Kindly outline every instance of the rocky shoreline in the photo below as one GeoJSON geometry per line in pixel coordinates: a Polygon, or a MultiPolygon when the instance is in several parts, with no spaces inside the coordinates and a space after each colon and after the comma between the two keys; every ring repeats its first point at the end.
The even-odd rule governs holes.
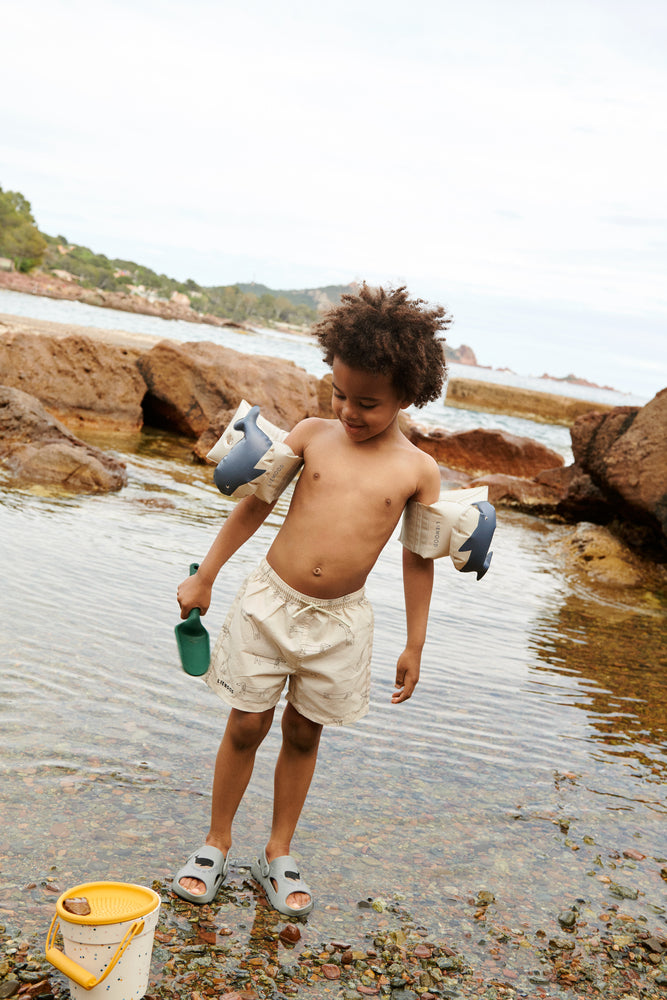
{"type": "MultiPolygon", "coordinates": [[[[291,923],[255,896],[249,876],[240,871],[241,883],[223,886],[215,902],[198,908],[175,897],[164,882],[153,882],[162,904],[156,932],[147,998],[156,1000],[187,996],[192,1000],[218,996],[224,1000],[285,1000],[306,996],[319,1000],[333,996],[346,1000],[375,996],[399,1000],[512,1000],[557,997],[574,999],[661,998],[667,985],[667,936],[650,932],[643,917],[629,915],[616,901],[592,919],[581,899],[556,916],[561,933],[549,936],[538,928],[510,928],[493,916],[493,894],[482,892],[467,902],[480,936],[474,955],[466,955],[433,936],[396,901],[368,898],[357,903],[360,925],[358,935],[323,941],[309,933],[307,918],[291,923]]],[[[45,960],[40,942],[13,936],[0,926],[3,957],[0,961],[0,997],[57,998],[68,996],[68,981],[45,960]]],[[[26,894],[40,893],[54,899],[64,889],[49,879],[25,887],[26,894]]]]}
{"type": "MultiPolygon", "coordinates": [[[[315,378],[293,363],[273,357],[250,356],[206,341],[190,343],[0,315],[0,473],[7,484],[38,483],[75,492],[100,492],[121,489],[127,478],[122,458],[106,454],[85,443],[85,435],[95,432],[137,434],[147,425],[191,439],[193,459],[202,462],[244,398],[258,404],[267,418],[287,431],[305,416],[331,417],[331,378],[315,378]]],[[[580,535],[568,554],[580,566],[594,567],[601,581],[613,586],[663,587],[667,573],[667,483],[663,446],[667,435],[667,388],[643,407],[588,408],[570,427],[575,463],[565,468],[562,456],[536,441],[497,430],[479,429],[452,433],[404,420],[403,431],[414,444],[437,459],[445,489],[486,485],[493,505],[570,523],[591,522],[600,527],[585,536],[580,535]]]]}

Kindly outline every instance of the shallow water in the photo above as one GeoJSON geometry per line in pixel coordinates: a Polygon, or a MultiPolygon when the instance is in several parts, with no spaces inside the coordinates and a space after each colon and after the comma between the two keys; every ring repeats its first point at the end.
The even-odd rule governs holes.
{"type": "MultiPolygon", "coordinates": [[[[657,595],[599,594],[565,578],[553,554],[564,528],[504,512],[499,519],[491,571],[480,583],[439,561],[422,680],[410,703],[390,706],[396,657],[404,640],[399,542],[392,539],[367,584],[377,622],[371,713],[356,726],[325,731],[318,768],[294,846],[319,900],[307,933],[336,936],[357,926],[359,899],[397,898],[430,932],[470,951],[476,948],[470,902],[481,889],[493,892],[496,920],[558,933],[557,914],[580,898],[592,915],[619,901],[609,887],[619,883],[639,895],[622,901],[622,908],[665,930],[666,884],[659,875],[667,857],[665,774],[667,763],[666,602],[657,595]],[[642,861],[622,857],[627,848],[646,856],[642,861]]],[[[174,590],[191,562],[202,558],[231,503],[212,487],[210,469],[191,464],[188,445],[164,434],[150,433],[100,443],[126,450],[131,483],[117,495],[75,498],[0,488],[2,622],[1,727],[0,924],[19,925],[23,933],[46,933],[54,899],[40,890],[49,878],[62,888],[105,877],[142,883],[168,879],[207,831],[211,774],[226,710],[202,682],[182,673],[172,631],[178,619],[174,590]]],[[[236,824],[232,884],[242,885],[246,864],[264,843],[270,820],[272,769],[280,738],[276,723],[264,745],[236,824]]],[[[269,546],[287,501],[282,500],[267,523],[221,573],[206,624],[214,635],[240,580],[269,546]]]]}

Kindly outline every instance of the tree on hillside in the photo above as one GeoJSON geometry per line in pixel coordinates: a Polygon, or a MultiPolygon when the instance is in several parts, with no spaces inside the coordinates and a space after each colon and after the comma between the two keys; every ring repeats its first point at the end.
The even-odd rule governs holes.
{"type": "Polygon", "coordinates": [[[24,272],[39,264],[47,247],[47,243],[37,228],[31,212],[31,205],[20,192],[4,191],[0,186],[0,255],[12,259],[17,270],[24,272]]]}

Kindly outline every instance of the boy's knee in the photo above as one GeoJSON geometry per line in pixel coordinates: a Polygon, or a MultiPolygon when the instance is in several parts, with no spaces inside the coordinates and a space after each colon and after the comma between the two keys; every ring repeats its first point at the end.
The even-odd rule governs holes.
{"type": "Polygon", "coordinates": [[[283,715],[282,726],[283,738],[293,749],[302,753],[308,753],[317,748],[323,726],[308,719],[297,711],[288,703],[283,715]]]}
{"type": "Polygon", "coordinates": [[[232,709],[228,723],[228,731],[236,749],[243,750],[255,748],[262,742],[270,729],[273,718],[274,710],[272,709],[260,713],[248,712],[232,709]]]}

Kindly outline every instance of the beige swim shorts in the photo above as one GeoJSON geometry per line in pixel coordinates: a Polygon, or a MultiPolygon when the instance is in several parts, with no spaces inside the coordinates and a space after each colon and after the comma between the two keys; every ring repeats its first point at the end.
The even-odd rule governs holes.
{"type": "Polygon", "coordinates": [[[362,590],[340,598],[324,600],[302,594],[287,586],[264,559],[244,582],[231,607],[214,648],[206,682],[225,702],[242,711],[263,712],[277,705],[286,681],[290,681],[286,698],[300,714],[319,724],[347,724],[359,719],[368,712],[370,692],[370,668],[373,634],[373,610],[362,590]]]}

